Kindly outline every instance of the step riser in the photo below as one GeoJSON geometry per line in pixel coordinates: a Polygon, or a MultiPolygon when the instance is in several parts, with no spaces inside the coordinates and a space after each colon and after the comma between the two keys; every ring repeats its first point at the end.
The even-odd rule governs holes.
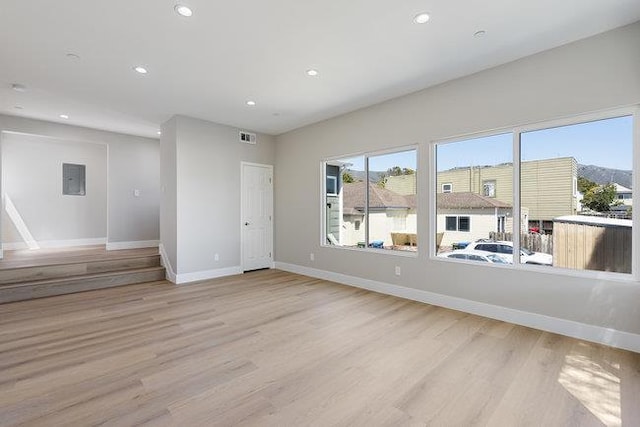
{"type": "Polygon", "coordinates": [[[151,271],[139,272],[130,272],[124,271],[120,274],[116,274],[105,277],[89,278],[75,277],[65,281],[52,284],[42,284],[11,289],[0,289],[0,303],[6,303],[45,297],[106,288],[128,285],[156,281],[165,280],[165,271],[162,267],[151,271]]]}
{"type": "Polygon", "coordinates": [[[46,280],[67,277],[127,270],[160,266],[160,255],[151,255],[143,257],[84,262],[69,264],[39,266],[0,270],[0,286],[10,284],[27,282],[39,280],[46,280]]]}

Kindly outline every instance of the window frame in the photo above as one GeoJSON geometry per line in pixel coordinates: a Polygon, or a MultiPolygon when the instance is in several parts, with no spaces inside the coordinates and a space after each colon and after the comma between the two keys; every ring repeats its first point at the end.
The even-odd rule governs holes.
{"type": "Polygon", "coordinates": [[[471,232],[471,215],[445,215],[445,231],[466,232],[471,232]],[[468,224],[468,229],[466,230],[461,229],[461,219],[466,217],[468,224]],[[448,223],[450,219],[455,219],[455,228],[450,228],[448,223]]]}
{"type": "MultiPolygon", "coordinates": [[[[365,177],[369,176],[369,158],[373,157],[410,151],[415,151],[416,159],[416,175],[420,174],[420,146],[417,144],[413,144],[377,150],[365,151],[323,158],[320,162],[320,182],[321,186],[320,191],[320,216],[321,220],[320,233],[320,246],[323,248],[329,248],[337,250],[364,252],[403,257],[418,258],[420,251],[419,247],[414,251],[388,250],[381,250],[377,248],[371,248],[366,246],[366,242],[369,242],[369,221],[368,217],[369,209],[369,190],[365,191],[365,208],[364,215],[365,221],[359,225],[365,227],[365,247],[356,247],[326,244],[326,195],[326,165],[346,158],[363,157],[365,177]]],[[[416,181],[416,206],[420,204],[420,198],[418,189],[421,185],[416,181]]]]}
{"type": "Polygon", "coordinates": [[[445,218],[445,231],[458,231],[458,217],[454,215],[446,215],[445,218]],[[454,228],[451,228],[449,223],[450,218],[451,219],[455,220],[453,221],[455,226],[454,228]]]}
{"type": "Polygon", "coordinates": [[[483,186],[483,196],[491,198],[497,198],[496,191],[497,183],[496,179],[492,179],[488,180],[483,180],[482,185],[483,186]],[[486,187],[488,184],[492,184],[493,195],[488,195],[484,194],[486,191],[485,192],[486,187]]]}
{"type": "Polygon", "coordinates": [[[471,232],[471,216],[467,215],[459,215],[458,218],[458,232],[471,232]],[[461,225],[462,221],[460,221],[464,218],[466,218],[467,224],[466,230],[463,230],[461,225]]]}
{"type": "MultiPolygon", "coordinates": [[[[486,266],[490,268],[504,268],[591,279],[595,278],[627,283],[632,282],[640,282],[640,261],[638,256],[640,249],[640,215],[632,215],[632,266],[631,273],[625,273],[591,270],[580,270],[554,266],[552,267],[521,263],[519,256],[514,256],[513,264],[504,265],[489,263],[477,263],[472,261],[439,257],[436,253],[436,226],[437,210],[436,206],[437,184],[437,165],[436,146],[445,144],[510,133],[512,137],[513,173],[513,226],[513,230],[519,230],[521,226],[520,188],[521,184],[520,173],[521,166],[520,135],[524,133],[628,116],[632,116],[632,158],[633,188],[640,188],[640,104],[632,106],[590,113],[580,114],[560,118],[517,125],[433,140],[429,144],[429,185],[427,189],[430,205],[428,214],[429,232],[427,238],[429,259],[438,262],[466,263],[472,265],[486,266]]],[[[513,247],[516,254],[520,252],[520,233],[513,233],[513,247]]]]}
{"type": "Polygon", "coordinates": [[[453,191],[453,184],[451,183],[443,183],[441,186],[441,192],[444,193],[452,193],[453,191]],[[449,186],[449,188],[446,192],[445,190],[445,186],[449,186]]]}
{"type": "Polygon", "coordinates": [[[326,180],[325,184],[326,188],[326,193],[324,194],[329,195],[336,196],[338,195],[337,191],[338,185],[338,178],[334,176],[326,176],[326,172],[325,174],[325,178],[326,180]],[[330,181],[332,180],[333,182],[333,186],[334,190],[333,192],[329,192],[328,186],[326,186],[327,182],[330,181]]]}

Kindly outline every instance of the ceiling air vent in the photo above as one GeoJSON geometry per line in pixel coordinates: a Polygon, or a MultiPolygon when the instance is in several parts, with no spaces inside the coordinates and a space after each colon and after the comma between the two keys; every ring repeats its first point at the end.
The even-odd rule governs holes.
{"type": "Polygon", "coordinates": [[[240,141],[245,143],[252,144],[256,145],[256,134],[243,131],[239,132],[240,141]]]}

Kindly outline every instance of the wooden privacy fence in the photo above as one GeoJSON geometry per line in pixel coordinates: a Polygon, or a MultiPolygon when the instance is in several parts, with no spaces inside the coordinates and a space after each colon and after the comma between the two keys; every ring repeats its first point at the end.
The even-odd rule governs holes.
{"type": "MultiPolygon", "coordinates": [[[[553,237],[550,235],[534,234],[525,234],[521,234],[520,239],[520,246],[534,252],[540,252],[554,255],[553,254],[553,237]]],[[[490,232],[489,235],[490,239],[504,241],[513,241],[513,233],[509,232],[490,232]]]]}
{"type": "Polygon", "coordinates": [[[632,259],[632,228],[629,220],[629,226],[617,226],[609,224],[588,224],[573,222],[563,222],[555,221],[553,234],[555,245],[554,266],[585,270],[583,269],[627,273],[631,273],[632,259]]]}

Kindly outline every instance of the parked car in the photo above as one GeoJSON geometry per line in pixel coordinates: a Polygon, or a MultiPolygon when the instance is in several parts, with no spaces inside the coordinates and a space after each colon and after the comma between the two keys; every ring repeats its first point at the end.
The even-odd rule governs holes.
{"type": "MultiPolygon", "coordinates": [[[[496,241],[483,239],[470,243],[465,250],[477,250],[500,254],[511,263],[513,263],[513,242],[507,241],[496,241]]],[[[533,252],[525,248],[521,248],[520,262],[528,264],[549,265],[549,266],[553,265],[553,257],[549,254],[538,252],[533,252]]]]}
{"type": "Polygon", "coordinates": [[[487,262],[492,263],[507,264],[511,263],[504,256],[494,253],[485,251],[475,250],[461,249],[463,250],[456,250],[449,252],[445,252],[437,255],[440,257],[455,259],[462,259],[474,261],[487,262]]]}

